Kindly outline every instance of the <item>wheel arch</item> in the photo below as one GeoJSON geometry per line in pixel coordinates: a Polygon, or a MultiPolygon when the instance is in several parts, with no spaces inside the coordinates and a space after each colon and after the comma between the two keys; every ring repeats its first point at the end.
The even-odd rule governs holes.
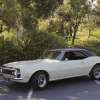
{"type": "Polygon", "coordinates": [[[48,72],[44,70],[39,70],[35,72],[31,75],[31,76],[28,82],[29,84],[31,82],[32,78],[36,73],[40,72],[44,72],[45,73],[47,77],[47,80],[48,82],[50,77],[48,72]]]}
{"type": "Polygon", "coordinates": [[[100,63],[96,63],[92,68],[89,73],[90,75],[90,73],[94,67],[94,66],[99,65],[100,65],[100,63]]]}

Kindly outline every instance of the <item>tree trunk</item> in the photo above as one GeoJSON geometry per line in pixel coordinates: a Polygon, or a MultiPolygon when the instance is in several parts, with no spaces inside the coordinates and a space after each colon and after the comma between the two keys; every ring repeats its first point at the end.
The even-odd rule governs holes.
{"type": "Polygon", "coordinates": [[[89,29],[88,38],[90,38],[91,29],[89,29]]]}
{"type": "Polygon", "coordinates": [[[72,45],[74,45],[74,42],[77,30],[75,26],[74,28],[74,35],[72,39],[72,45]]]}
{"type": "Polygon", "coordinates": [[[70,36],[72,36],[72,27],[70,25],[70,36]]]}
{"type": "Polygon", "coordinates": [[[81,26],[81,30],[82,32],[82,28],[81,26]]]}
{"type": "Polygon", "coordinates": [[[2,31],[3,25],[1,23],[1,28],[0,33],[2,33],[2,31]]]}

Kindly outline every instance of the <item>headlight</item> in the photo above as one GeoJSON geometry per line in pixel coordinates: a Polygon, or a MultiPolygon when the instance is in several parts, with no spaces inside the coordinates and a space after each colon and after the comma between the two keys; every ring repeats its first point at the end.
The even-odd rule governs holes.
{"type": "Polygon", "coordinates": [[[17,73],[21,73],[20,69],[17,69],[17,73]]]}

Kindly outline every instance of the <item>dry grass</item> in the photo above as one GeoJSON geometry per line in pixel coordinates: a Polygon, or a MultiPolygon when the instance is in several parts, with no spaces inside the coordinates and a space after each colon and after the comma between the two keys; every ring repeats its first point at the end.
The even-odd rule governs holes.
{"type": "MultiPolygon", "coordinates": [[[[84,29],[81,31],[80,29],[77,33],[76,36],[74,43],[74,45],[79,45],[88,41],[99,41],[100,39],[100,28],[95,28],[95,29],[91,31],[91,34],[89,39],[88,36],[88,31],[89,33],[88,29],[84,29]]],[[[73,37],[69,38],[68,42],[69,46],[70,46],[72,42],[72,38],[73,37]]]]}

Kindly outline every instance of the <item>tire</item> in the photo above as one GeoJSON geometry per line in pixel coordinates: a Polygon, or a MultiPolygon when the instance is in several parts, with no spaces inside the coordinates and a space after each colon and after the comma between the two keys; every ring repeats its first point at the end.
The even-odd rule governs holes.
{"type": "Polygon", "coordinates": [[[91,71],[90,73],[90,77],[94,80],[96,80],[100,79],[100,65],[95,65],[91,71]]]}
{"type": "Polygon", "coordinates": [[[41,72],[37,72],[32,78],[32,83],[33,89],[39,90],[40,88],[40,90],[45,88],[47,84],[47,78],[45,73],[41,72]]]}

